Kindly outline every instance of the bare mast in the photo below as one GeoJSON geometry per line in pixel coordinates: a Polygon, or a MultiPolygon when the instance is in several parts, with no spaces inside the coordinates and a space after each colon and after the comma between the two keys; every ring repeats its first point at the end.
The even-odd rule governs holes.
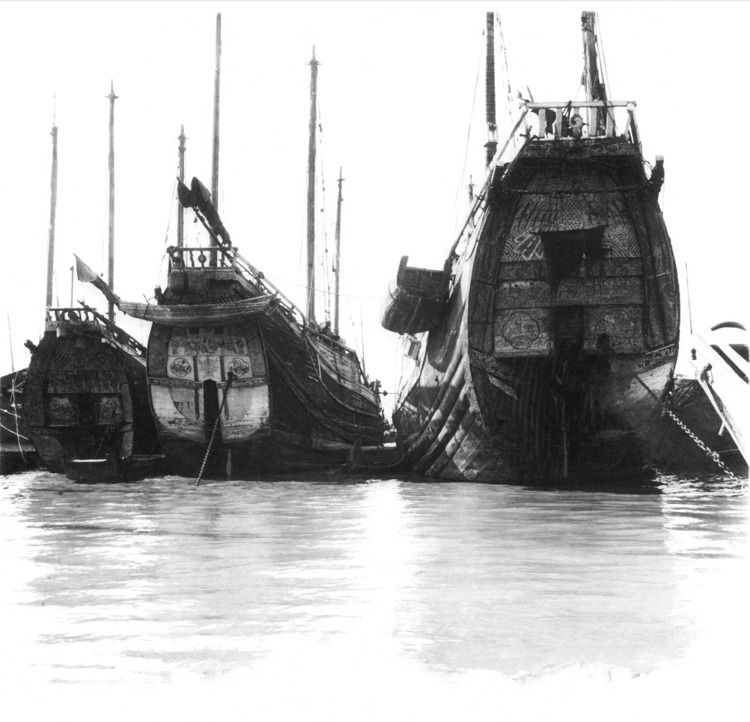
{"type": "MultiPolygon", "coordinates": [[[[114,290],[114,230],[115,208],[115,187],[114,138],[114,101],[119,97],[114,94],[113,81],[111,81],[111,89],[110,93],[107,97],[110,101],[109,132],[109,155],[108,159],[109,177],[109,207],[108,230],[108,281],[110,289],[114,290]]],[[[112,323],[114,320],[114,304],[110,299],[108,310],[108,318],[112,323]]]]}
{"type": "MultiPolygon", "coordinates": [[[[606,88],[601,75],[597,48],[596,25],[596,12],[584,11],[581,17],[584,52],[584,82],[586,94],[586,100],[600,101],[607,101],[606,88]]],[[[590,133],[598,135],[604,132],[606,120],[605,108],[597,108],[589,110],[590,133]]]]}
{"type": "Polygon", "coordinates": [[[52,162],[50,188],[50,215],[48,239],[47,268],[46,303],[47,308],[52,307],[54,264],[55,232],[56,218],[57,184],[58,160],[57,143],[58,129],[53,116],[53,123],[51,132],[52,140],[52,162]]]}
{"type": "Polygon", "coordinates": [[[307,310],[307,318],[309,323],[315,323],[315,290],[314,265],[315,243],[315,174],[316,152],[317,104],[317,73],[319,64],[315,56],[315,49],[313,45],[312,58],[309,64],[311,68],[310,95],[309,145],[308,160],[307,218],[307,283],[308,287],[307,310]]]}
{"type": "Polygon", "coordinates": [[[220,101],[221,40],[221,15],[219,12],[216,17],[216,57],[214,91],[213,128],[212,182],[211,192],[213,204],[217,211],[219,210],[218,193],[219,157],[220,101]]]}
{"type": "Polygon", "coordinates": [[[486,118],[488,133],[488,139],[485,145],[486,151],[486,165],[489,166],[496,152],[497,143],[496,103],[495,80],[494,29],[495,20],[493,12],[487,12],[486,17],[486,118]]]}
{"type": "MultiPolygon", "coordinates": [[[[184,132],[184,125],[181,125],[181,130],[178,138],[179,142],[178,152],[179,156],[178,171],[178,176],[180,183],[184,183],[184,166],[185,144],[186,138],[184,132]]],[[[177,207],[177,246],[181,248],[184,244],[184,210],[182,204],[178,202],[177,207]]]]}
{"type": "Polygon", "coordinates": [[[333,332],[338,335],[339,331],[340,289],[340,242],[341,220],[342,190],[343,179],[341,166],[338,181],[338,190],[336,220],[335,233],[335,267],[334,265],[335,281],[334,317],[333,332]]]}
{"type": "MultiPolygon", "coordinates": [[[[216,19],[215,66],[213,121],[212,175],[211,195],[214,207],[218,213],[219,208],[218,191],[219,165],[220,98],[221,41],[221,14],[217,13],[216,19]]],[[[217,238],[211,233],[211,246],[217,246],[218,242],[217,238]]],[[[211,265],[215,265],[216,261],[215,254],[212,254],[211,265]]]]}

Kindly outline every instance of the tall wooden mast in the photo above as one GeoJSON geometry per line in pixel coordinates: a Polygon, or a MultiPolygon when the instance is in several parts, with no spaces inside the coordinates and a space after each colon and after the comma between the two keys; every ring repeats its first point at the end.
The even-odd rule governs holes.
{"type": "Polygon", "coordinates": [[[341,166],[338,181],[338,190],[335,235],[335,267],[334,265],[335,281],[334,316],[333,330],[335,334],[339,334],[339,324],[340,318],[339,314],[340,304],[340,242],[341,220],[342,190],[343,179],[341,166]]]}
{"type": "Polygon", "coordinates": [[[52,140],[52,162],[50,188],[50,216],[48,237],[47,264],[46,305],[47,309],[52,306],[54,262],[56,213],[58,160],[57,149],[57,144],[58,130],[53,116],[53,123],[51,132],[52,140]]]}
{"type": "MultiPolygon", "coordinates": [[[[181,125],[181,130],[178,138],[179,142],[178,152],[179,156],[178,171],[179,182],[184,183],[184,176],[185,178],[184,167],[185,143],[186,138],[184,132],[184,125],[181,125]]],[[[178,202],[177,207],[177,246],[181,248],[184,244],[184,210],[182,204],[178,202]]]]}
{"type": "MultiPolygon", "coordinates": [[[[213,108],[213,130],[212,153],[212,168],[211,197],[215,208],[218,213],[219,203],[218,194],[219,176],[219,147],[220,125],[220,80],[221,58],[221,14],[217,12],[216,21],[215,63],[214,101],[213,108]]],[[[209,266],[215,266],[217,262],[216,251],[209,253],[209,266]]],[[[219,242],[216,236],[211,232],[210,237],[210,246],[218,246],[219,242]]]]}
{"type": "MultiPolygon", "coordinates": [[[[221,39],[221,14],[217,12],[216,21],[216,53],[214,95],[213,120],[213,144],[212,167],[212,181],[211,192],[213,204],[216,210],[219,211],[218,188],[219,164],[219,144],[220,112],[219,108],[220,100],[221,39]]],[[[212,242],[216,244],[216,239],[212,237],[212,242]]]]}
{"type": "MultiPolygon", "coordinates": [[[[584,82],[586,94],[586,100],[607,100],[606,88],[600,72],[597,47],[596,26],[596,12],[584,11],[581,17],[584,52],[584,82]]],[[[589,118],[590,132],[598,134],[604,130],[606,114],[603,108],[589,110],[590,114],[589,118]]]]}
{"type": "Polygon", "coordinates": [[[486,119],[488,134],[488,139],[485,145],[486,153],[486,165],[489,166],[496,152],[497,144],[496,103],[495,78],[495,70],[494,13],[487,12],[486,19],[486,119]]]}
{"type": "Polygon", "coordinates": [[[316,153],[317,103],[317,82],[318,62],[315,56],[315,48],[313,45],[312,58],[309,64],[311,68],[310,97],[309,143],[308,162],[307,216],[307,283],[308,287],[307,310],[307,318],[312,324],[315,320],[315,280],[314,276],[315,234],[315,175],[316,153]]]}
{"type": "MultiPolygon", "coordinates": [[[[110,101],[109,130],[109,155],[108,159],[109,179],[109,203],[108,226],[108,281],[110,289],[114,290],[115,286],[114,281],[114,231],[115,209],[115,181],[114,144],[114,101],[119,97],[115,95],[112,80],[110,94],[107,96],[110,101]]],[[[108,317],[110,321],[114,322],[114,306],[113,301],[109,300],[108,317]]]]}

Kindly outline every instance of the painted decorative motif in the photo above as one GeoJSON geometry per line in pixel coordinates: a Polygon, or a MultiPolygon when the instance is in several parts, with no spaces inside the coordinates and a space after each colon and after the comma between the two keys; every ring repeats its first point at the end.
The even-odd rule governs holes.
{"type": "Polygon", "coordinates": [[[117,377],[115,372],[111,370],[80,370],[74,371],[63,371],[53,370],[47,377],[47,393],[54,394],[89,393],[93,392],[104,393],[117,393],[117,377]]]}
{"type": "Polygon", "coordinates": [[[671,361],[675,359],[677,355],[677,346],[673,344],[650,352],[638,361],[638,368],[642,370],[646,370],[671,361]]]}
{"type": "Polygon", "coordinates": [[[122,423],[123,419],[122,409],[119,400],[115,397],[103,397],[98,400],[96,411],[97,424],[102,425],[113,425],[122,423]]]}
{"type": "Polygon", "coordinates": [[[606,250],[606,256],[614,258],[639,258],[641,255],[636,238],[635,233],[631,227],[626,225],[618,225],[620,226],[608,227],[604,233],[603,244],[606,250]]]}
{"type": "Polygon", "coordinates": [[[180,335],[173,335],[170,340],[168,354],[174,356],[220,355],[235,354],[247,354],[246,338],[238,335],[221,335],[203,332],[194,336],[180,335]]]}
{"type": "Polygon", "coordinates": [[[231,372],[236,376],[241,377],[247,375],[250,370],[250,365],[245,359],[234,357],[227,366],[227,370],[231,372]]]}
{"type": "Polygon", "coordinates": [[[600,343],[602,338],[606,338],[611,348],[617,352],[624,353],[631,353],[642,349],[642,330],[638,310],[633,308],[612,308],[608,309],[600,309],[595,318],[591,318],[592,324],[589,328],[594,332],[589,338],[589,343],[600,343]]]}
{"type": "Polygon", "coordinates": [[[48,422],[50,426],[65,426],[77,424],[78,419],[77,411],[69,397],[65,396],[59,396],[55,397],[50,397],[48,403],[48,422]]]}
{"type": "Polygon", "coordinates": [[[182,357],[179,357],[174,359],[169,368],[176,376],[185,377],[192,371],[192,366],[186,358],[182,357]]]}
{"type": "Polygon", "coordinates": [[[543,249],[541,243],[541,239],[538,234],[526,231],[518,234],[510,239],[503,250],[502,262],[510,262],[540,260],[544,260],[543,249]]]}
{"type": "Polygon", "coordinates": [[[540,329],[538,321],[526,312],[520,311],[511,314],[502,329],[502,336],[513,348],[520,349],[524,349],[529,348],[540,335],[540,329]]]}

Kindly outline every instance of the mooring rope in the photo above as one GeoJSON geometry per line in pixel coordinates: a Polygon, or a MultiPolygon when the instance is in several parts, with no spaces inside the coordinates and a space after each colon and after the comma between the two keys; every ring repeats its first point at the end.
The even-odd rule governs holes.
{"type": "Polygon", "coordinates": [[[17,412],[16,393],[16,385],[17,373],[14,373],[13,379],[11,380],[10,395],[11,405],[14,411],[13,415],[15,420],[15,434],[18,447],[21,457],[23,463],[26,464],[26,458],[21,443],[21,437],[19,425],[19,416],[17,412]]]}

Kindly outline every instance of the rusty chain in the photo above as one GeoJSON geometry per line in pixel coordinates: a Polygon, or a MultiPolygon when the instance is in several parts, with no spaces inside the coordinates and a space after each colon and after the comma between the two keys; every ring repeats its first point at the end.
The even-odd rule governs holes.
{"type": "Polygon", "coordinates": [[[666,412],[680,428],[685,433],[693,440],[696,445],[704,451],[708,457],[712,459],[717,466],[723,471],[726,476],[735,481],[738,480],[736,476],[726,465],[721,459],[719,453],[710,449],[693,431],[689,429],[675,413],[665,403],[663,407],[666,412]]]}

